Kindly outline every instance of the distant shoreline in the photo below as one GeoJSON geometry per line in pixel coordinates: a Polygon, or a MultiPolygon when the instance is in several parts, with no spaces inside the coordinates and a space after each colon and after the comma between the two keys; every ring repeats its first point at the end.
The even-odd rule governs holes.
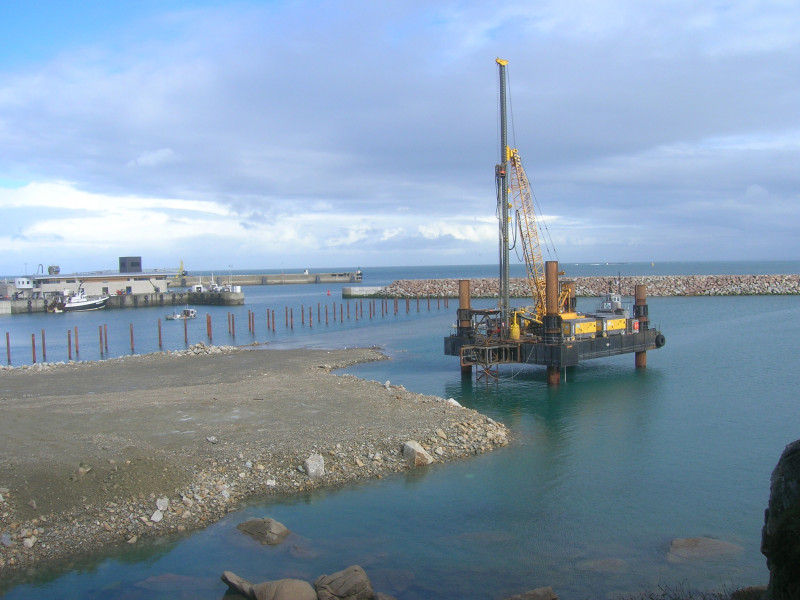
{"type": "MultiPolygon", "coordinates": [[[[647,295],[655,297],[702,296],[790,295],[800,295],[800,274],[778,275],[730,275],[626,276],[618,277],[610,276],[562,277],[562,281],[575,282],[576,296],[581,297],[599,297],[611,291],[626,296],[633,296],[636,285],[643,284],[647,286],[647,295]]],[[[415,279],[410,280],[398,280],[383,288],[375,295],[379,297],[421,298],[428,297],[458,297],[458,279],[415,279]]],[[[494,278],[470,279],[471,298],[496,298],[498,294],[498,280],[494,278]]],[[[530,297],[530,289],[526,278],[511,278],[509,292],[511,297],[519,298],[530,297]]]]}

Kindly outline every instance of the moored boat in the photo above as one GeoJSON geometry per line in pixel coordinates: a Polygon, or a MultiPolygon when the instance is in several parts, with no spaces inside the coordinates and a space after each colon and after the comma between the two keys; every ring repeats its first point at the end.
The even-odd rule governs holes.
{"type": "Polygon", "coordinates": [[[194,308],[185,307],[181,312],[177,312],[172,314],[165,317],[166,320],[179,320],[192,319],[196,318],[197,314],[197,310],[194,308]]]}
{"type": "Polygon", "coordinates": [[[57,306],[56,311],[70,312],[81,311],[96,310],[105,308],[109,297],[105,296],[90,298],[86,296],[82,288],[75,294],[65,299],[64,303],[57,306]]]}

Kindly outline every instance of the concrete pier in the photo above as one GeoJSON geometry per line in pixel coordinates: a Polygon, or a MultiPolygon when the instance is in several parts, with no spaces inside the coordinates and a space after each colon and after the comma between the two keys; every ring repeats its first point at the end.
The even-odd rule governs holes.
{"type": "Polygon", "coordinates": [[[357,298],[378,296],[383,289],[383,288],[376,286],[365,286],[351,287],[343,287],[341,292],[342,298],[357,298]]]}
{"type": "Polygon", "coordinates": [[[359,270],[351,272],[291,273],[281,273],[242,275],[191,276],[181,277],[169,282],[170,288],[183,287],[190,287],[200,284],[208,285],[212,282],[221,285],[229,284],[239,286],[298,284],[360,283],[362,279],[362,272],[359,270]]]}
{"type": "MultiPolygon", "coordinates": [[[[134,308],[153,306],[177,306],[181,307],[187,305],[219,305],[232,306],[244,304],[244,292],[205,292],[201,293],[181,291],[182,292],[170,292],[160,293],[128,294],[110,296],[107,305],[107,309],[134,308]]],[[[0,314],[18,314],[46,312],[51,300],[37,299],[25,300],[12,300],[0,301],[0,314]]]]}

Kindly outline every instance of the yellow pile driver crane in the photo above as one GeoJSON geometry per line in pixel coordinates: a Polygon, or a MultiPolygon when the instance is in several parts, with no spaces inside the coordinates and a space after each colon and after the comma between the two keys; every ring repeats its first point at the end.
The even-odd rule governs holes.
{"type": "MultiPolygon", "coordinates": [[[[527,322],[527,328],[541,325],[546,306],[544,264],[539,236],[539,231],[530,183],[524,169],[518,149],[507,146],[507,134],[506,113],[504,97],[506,60],[496,59],[500,68],[501,90],[501,137],[503,162],[495,168],[498,181],[498,202],[503,204],[506,210],[513,208],[520,242],[522,246],[527,278],[533,305],[522,309],[510,310],[508,297],[502,293],[508,293],[508,251],[509,243],[508,226],[512,220],[509,215],[499,215],[501,223],[501,242],[505,247],[501,253],[501,294],[500,307],[510,318],[510,337],[519,338],[520,325],[517,321],[527,322]],[[506,266],[502,265],[505,260],[506,266]]],[[[559,298],[559,313],[564,312],[568,294],[564,291],[559,298]]]]}
{"type": "Polygon", "coordinates": [[[637,369],[646,366],[646,352],[663,346],[666,340],[660,331],[650,328],[645,285],[637,285],[632,312],[623,306],[620,294],[609,294],[595,312],[584,314],[577,313],[574,282],[559,282],[558,260],[543,261],[533,194],[518,151],[507,144],[506,83],[506,61],[498,58],[500,77],[500,106],[501,132],[500,163],[495,166],[500,262],[498,309],[471,309],[468,279],[459,282],[459,306],[455,331],[444,339],[444,354],[460,357],[462,375],[468,375],[475,366],[476,379],[498,380],[500,364],[531,364],[547,366],[547,384],[559,384],[561,370],[576,365],[582,360],[635,352],[637,369]],[[516,222],[517,239],[522,248],[533,306],[512,309],[509,302],[509,251],[511,247],[509,232],[513,217],[516,222]]]}

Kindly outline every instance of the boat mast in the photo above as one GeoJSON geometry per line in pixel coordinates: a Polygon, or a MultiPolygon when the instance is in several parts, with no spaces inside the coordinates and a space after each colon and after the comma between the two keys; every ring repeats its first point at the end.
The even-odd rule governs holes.
{"type": "Polygon", "coordinates": [[[508,328],[508,315],[510,310],[509,298],[509,211],[507,178],[508,162],[507,118],[506,103],[506,68],[508,61],[497,57],[496,61],[499,68],[501,148],[500,164],[496,165],[496,178],[498,206],[500,258],[499,289],[499,305],[503,336],[508,328]]]}

